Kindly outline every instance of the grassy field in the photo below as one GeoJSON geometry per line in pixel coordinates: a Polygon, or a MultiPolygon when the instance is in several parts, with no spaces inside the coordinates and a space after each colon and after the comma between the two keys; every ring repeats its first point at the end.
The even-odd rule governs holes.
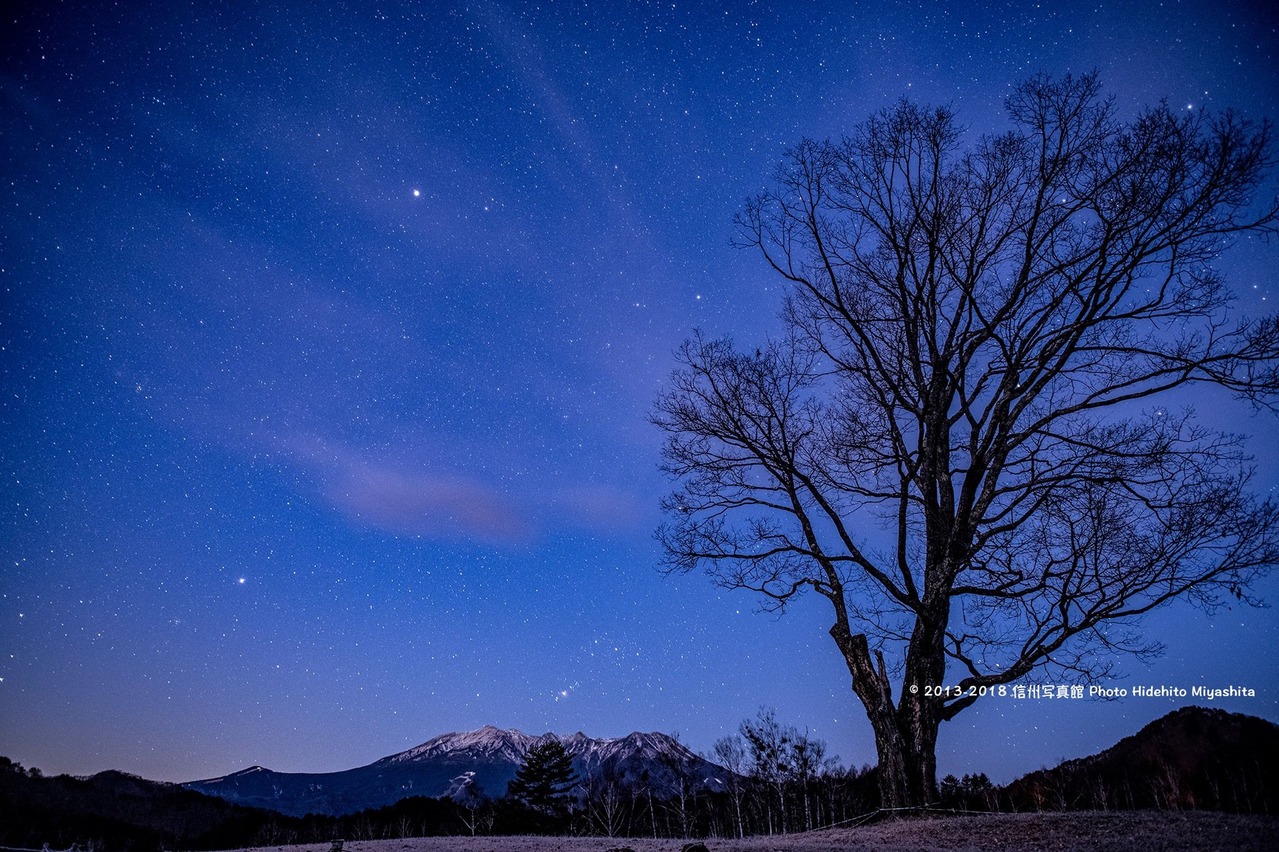
{"type": "MultiPolygon", "coordinates": [[[[874,850],[878,852],[985,850],[1104,850],[1116,852],[1151,852],[1155,850],[1253,850],[1260,852],[1279,851],[1279,817],[1239,816],[1208,812],[1094,812],[983,815],[907,819],[861,827],[739,840],[713,838],[702,841],[711,852],[773,852],[831,852],[835,850],[874,850]]],[[[626,848],[639,852],[679,852],[687,841],[653,839],[533,837],[450,837],[346,842],[344,852],[598,852],[626,848]]],[[[291,852],[329,852],[329,843],[304,846],[263,848],[291,852]]]]}

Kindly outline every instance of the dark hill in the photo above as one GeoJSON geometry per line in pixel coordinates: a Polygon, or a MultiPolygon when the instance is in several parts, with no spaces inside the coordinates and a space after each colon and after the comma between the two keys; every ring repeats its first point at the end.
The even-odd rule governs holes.
{"type": "Polygon", "coordinates": [[[1174,711],[1096,755],[1066,761],[1056,767],[1030,773],[1004,788],[1004,797],[1016,810],[1115,809],[1199,809],[1241,813],[1279,813],[1279,726],[1263,719],[1218,709],[1190,706],[1174,711]]]}
{"type": "Polygon", "coordinates": [[[82,779],[65,775],[47,777],[0,756],[0,847],[19,849],[67,849],[76,846],[96,852],[161,852],[165,850],[232,849],[329,840],[335,837],[368,836],[394,836],[409,824],[415,832],[430,834],[455,833],[463,828],[458,806],[448,799],[408,797],[387,808],[363,811],[346,817],[315,815],[296,818],[263,809],[246,807],[167,783],[155,782],[112,770],[82,779]]]}
{"type": "Polygon", "coordinates": [[[0,841],[0,846],[40,849],[44,844],[56,850],[93,841],[98,848],[139,850],[185,848],[226,848],[244,845],[258,836],[278,815],[236,805],[171,784],[150,781],[113,770],[82,779],[69,776],[44,777],[37,771],[28,771],[5,758],[0,758],[0,841]]]}

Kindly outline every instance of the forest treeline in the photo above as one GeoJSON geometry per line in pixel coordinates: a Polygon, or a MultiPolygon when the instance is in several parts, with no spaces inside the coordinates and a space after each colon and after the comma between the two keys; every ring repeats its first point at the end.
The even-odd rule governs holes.
{"type": "MultiPolygon", "coordinates": [[[[161,852],[426,836],[552,834],[622,837],[719,838],[799,832],[836,825],[876,812],[880,805],[875,769],[845,767],[821,741],[763,711],[717,742],[706,758],[726,770],[715,779],[699,777],[676,759],[633,777],[600,772],[581,779],[563,755],[531,751],[510,788],[498,797],[473,788],[451,798],[410,797],[390,806],[347,815],[291,817],[262,809],[243,807],[172,784],[156,783],[115,771],[86,778],[50,777],[0,757],[0,846],[30,850],[79,848],[85,852],[161,852]]],[[[1196,809],[1262,814],[1279,814],[1279,727],[1259,718],[1188,706],[1169,714],[1100,754],[1031,773],[1001,788],[980,773],[944,777],[939,785],[937,808],[961,812],[1081,810],[1196,809]]]]}
{"type": "Polygon", "coordinates": [[[171,784],[152,782],[117,772],[105,772],[88,778],[50,777],[0,757],[0,808],[18,818],[0,822],[0,846],[29,849],[78,847],[95,852],[149,852],[153,850],[214,849],[352,840],[451,835],[567,834],[618,837],[726,837],[799,831],[846,820],[878,807],[874,770],[846,768],[827,752],[825,743],[778,722],[771,711],[761,711],[758,718],[742,723],[738,734],[721,739],[707,758],[728,770],[715,780],[695,776],[686,764],[674,758],[636,776],[604,772],[587,778],[553,776],[570,771],[567,764],[550,764],[551,777],[528,776],[529,759],[509,791],[497,797],[473,787],[451,798],[410,797],[390,806],[341,816],[315,815],[294,818],[263,809],[243,807],[171,784]]]}

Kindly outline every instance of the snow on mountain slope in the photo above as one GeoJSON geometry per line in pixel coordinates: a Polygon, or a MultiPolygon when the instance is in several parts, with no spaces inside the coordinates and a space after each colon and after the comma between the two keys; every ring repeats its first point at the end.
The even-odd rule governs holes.
{"type": "Polygon", "coordinates": [[[551,739],[560,741],[573,759],[574,768],[584,783],[605,777],[625,784],[643,782],[658,788],[677,786],[677,782],[718,790],[722,788],[723,769],[699,757],[670,736],[658,733],[633,733],[621,738],[596,739],[579,732],[566,736],[549,733],[538,736],[487,726],[473,731],[444,734],[363,767],[332,773],[278,773],[257,765],[223,777],[191,782],[183,785],[242,804],[265,807],[296,815],[312,812],[339,814],[393,803],[409,795],[458,796],[468,789],[499,799],[530,748],[551,739]]]}
{"type": "Polygon", "coordinates": [[[424,761],[444,757],[470,757],[506,760],[519,763],[530,748],[541,739],[515,730],[503,730],[489,725],[473,731],[442,734],[406,751],[383,758],[374,764],[398,764],[424,761]]]}
{"type": "Polygon", "coordinates": [[[592,738],[580,731],[568,736],[551,733],[535,736],[518,731],[486,726],[473,731],[443,734],[404,752],[383,758],[374,765],[397,765],[440,760],[456,761],[463,760],[502,761],[519,765],[530,748],[547,740],[559,740],[580,770],[592,775],[599,768],[615,768],[618,764],[649,763],[666,766],[697,767],[705,762],[673,738],[665,734],[634,732],[622,738],[592,738]]]}

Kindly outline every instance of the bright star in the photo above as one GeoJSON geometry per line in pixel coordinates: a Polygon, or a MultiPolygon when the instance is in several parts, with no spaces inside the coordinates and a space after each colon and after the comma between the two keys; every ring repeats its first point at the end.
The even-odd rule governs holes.
{"type": "Polygon", "coordinates": [[[421,193],[420,189],[414,189],[413,188],[412,193],[415,198],[420,197],[421,193]]]}

